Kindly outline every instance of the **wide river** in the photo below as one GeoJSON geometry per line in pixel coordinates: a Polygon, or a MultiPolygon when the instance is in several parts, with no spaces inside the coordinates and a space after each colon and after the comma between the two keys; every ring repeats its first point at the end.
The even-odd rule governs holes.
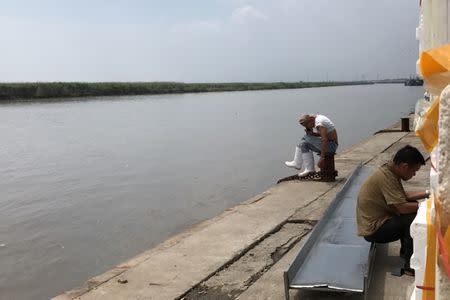
{"type": "Polygon", "coordinates": [[[387,127],[412,111],[423,92],[422,87],[407,87],[397,84],[264,91],[93,98],[54,102],[0,104],[0,295],[0,299],[47,299],[73,287],[183,230],[255,195],[274,185],[278,178],[295,173],[284,166],[284,161],[292,159],[294,147],[304,132],[297,122],[300,113],[320,113],[329,116],[338,129],[341,151],[369,137],[376,131],[387,127]]]}

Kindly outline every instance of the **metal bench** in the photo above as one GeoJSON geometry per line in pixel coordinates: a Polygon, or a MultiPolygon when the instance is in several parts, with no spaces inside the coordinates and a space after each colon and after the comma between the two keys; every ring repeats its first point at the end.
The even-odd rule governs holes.
{"type": "Polygon", "coordinates": [[[370,282],[371,265],[375,256],[375,244],[371,244],[356,235],[356,199],[360,186],[369,175],[373,172],[373,168],[359,165],[348,179],[313,230],[308,240],[284,273],[285,295],[289,299],[289,289],[304,289],[326,291],[364,293],[370,282]]]}

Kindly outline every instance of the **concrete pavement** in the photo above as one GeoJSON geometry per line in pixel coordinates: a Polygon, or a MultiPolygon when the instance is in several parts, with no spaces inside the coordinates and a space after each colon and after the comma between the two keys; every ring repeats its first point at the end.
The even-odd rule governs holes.
{"type": "MultiPolygon", "coordinates": [[[[89,280],[78,288],[58,296],[54,299],[253,299],[284,299],[284,290],[282,273],[306,239],[307,235],[321,216],[354,168],[361,162],[378,166],[393,155],[397,149],[406,144],[411,144],[423,150],[418,139],[413,133],[397,132],[388,132],[375,135],[336,156],[336,168],[339,172],[338,180],[332,183],[295,181],[281,183],[209,220],[203,222],[118,266],[107,272],[89,280]]],[[[393,243],[377,252],[375,276],[369,294],[372,299],[405,299],[412,286],[413,279],[409,277],[393,277],[388,273],[396,263],[397,244],[393,243]]],[[[404,186],[407,188],[425,188],[428,183],[429,168],[422,168],[416,177],[404,186]]],[[[303,293],[301,299],[317,299],[318,295],[303,293]]],[[[320,299],[324,299],[336,296],[320,293],[320,299]]],[[[298,298],[300,294],[293,291],[292,296],[298,298]]]]}

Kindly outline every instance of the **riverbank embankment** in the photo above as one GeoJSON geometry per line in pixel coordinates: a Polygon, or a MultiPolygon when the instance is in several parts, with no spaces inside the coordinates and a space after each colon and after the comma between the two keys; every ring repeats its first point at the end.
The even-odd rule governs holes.
{"type": "Polygon", "coordinates": [[[375,82],[367,81],[337,81],[315,82],[301,82],[243,83],[192,83],[170,82],[95,82],[91,83],[85,82],[52,82],[18,83],[0,83],[0,101],[13,101],[17,100],[28,101],[33,101],[47,99],[53,101],[60,101],[66,98],[112,96],[140,95],[176,94],[187,93],[196,93],[238,91],[266,90],[283,89],[294,89],[305,88],[372,84],[375,82]]]}
{"type": "MultiPolygon", "coordinates": [[[[337,181],[332,183],[295,181],[281,183],[209,220],[205,221],[114,268],[107,272],[89,280],[80,287],[59,296],[54,299],[242,299],[284,299],[283,272],[306,240],[309,233],[324,212],[353,170],[360,162],[377,166],[390,159],[397,150],[406,144],[410,144],[419,148],[427,159],[428,157],[414,133],[390,131],[377,134],[341,153],[336,156],[336,169],[340,172],[337,181]]],[[[377,252],[375,273],[368,295],[370,299],[379,299],[387,296],[393,299],[405,299],[411,293],[413,286],[413,277],[393,277],[390,273],[397,260],[398,246],[395,242],[388,246],[380,247],[377,252]]],[[[418,189],[427,187],[429,169],[429,163],[411,180],[405,184],[405,188],[418,189]]],[[[302,299],[317,299],[317,295],[303,293],[302,299]]],[[[359,296],[351,297],[344,295],[345,299],[360,299],[359,296]]],[[[294,297],[298,296],[296,291],[292,291],[294,297]]],[[[328,295],[320,294],[321,299],[328,295]]]]}

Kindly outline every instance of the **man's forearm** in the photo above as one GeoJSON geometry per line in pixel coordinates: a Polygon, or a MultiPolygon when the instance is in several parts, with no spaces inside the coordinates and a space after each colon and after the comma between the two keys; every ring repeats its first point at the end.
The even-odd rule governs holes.
{"type": "Polygon", "coordinates": [[[394,206],[399,214],[408,214],[417,212],[418,208],[418,202],[414,202],[413,201],[405,203],[394,205],[394,206]]]}
{"type": "Polygon", "coordinates": [[[429,196],[429,192],[427,191],[409,191],[411,192],[406,192],[407,200],[410,201],[414,201],[426,198],[430,197],[429,196]]]}
{"type": "Polygon", "coordinates": [[[321,150],[321,157],[324,158],[325,158],[325,155],[328,149],[328,139],[323,139],[322,137],[321,150]]]}

